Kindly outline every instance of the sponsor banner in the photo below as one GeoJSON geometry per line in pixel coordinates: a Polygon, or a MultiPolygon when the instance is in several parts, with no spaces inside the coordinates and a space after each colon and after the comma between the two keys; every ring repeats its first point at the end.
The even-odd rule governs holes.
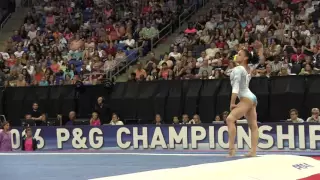
{"type": "MultiPolygon", "coordinates": [[[[181,125],[175,126],[168,125],[158,126],[149,125],[131,126],[105,126],[95,127],[85,126],[63,127],[34,127],[33,132],[34,136],[38,142],[38,148],[42,150],[57,150],[62,149],[66,150],[73,149],[110,149],[114,150],[125,149],[170,149],[183,150],[187,149],[192,150],[196,149],[201,150],[223,150],[228,148],[228,144],[227,135],[228,137],[227,127],[223,125],[210,125],[192,126],[185,126],[181,125]]],[[[258,146],[260,150],[290,150],[301,151],[310,150],[319,151],[320,143],[320,125],[314,124],[261,124],[259,127],[259,134],[260,138],[258,146]]],[[[236,143],[239,150],[247,150],[250,146],[250,132],[247,125],[238,125],[236,143]]],[[[13,141],[13,149],[20,149],[21,145],[21,139],[26,133],[20,128],[11,130],[13,141]]]]}

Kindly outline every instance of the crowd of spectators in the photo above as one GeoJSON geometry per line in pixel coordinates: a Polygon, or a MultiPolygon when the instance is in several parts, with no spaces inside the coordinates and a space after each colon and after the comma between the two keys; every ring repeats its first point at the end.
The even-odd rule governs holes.
{"type": "Polygon", "coordinates": [[[6,43],[6,51],[0,53],[0,85],[13,86],[42,86],[72,84],[80,81],[86,84],[98,84],[103,82],[115,68],[123,66],[129,61],[135,61],[139,55],[144,55],[150,51],[150,40],[158,37],[159,30],[175,17],[182,10],[175,0],[159,1],[149,1],[145,0],[124,2],[112,0],[45,0],[34,6],[25,18],[24,23],[21,28],[16,30],[6,43]]]}
{"type": "Polygon", "coordinates": [[[228,77],[235,66],[233,59],[239,50],[244,48],[249,50],[252,54],[257,63],[251,65],[253,77],[272,76],[303,75],[320,74],[320,58],[319,17],[320,13],[319,6],[319,1],[306,0],[294,1],[288,0],[266,1],[262,0],[252,1],[238,0],[240,1],[225,1],[213,7],[207,14],[200,16],[196,22],[190,22],[189,27],[178,36],[168,52],[158,58],[154,53],[150,52],[150,59],[145,66],[139,65],[137,70],[130,75],[131,80],[138,81],[168,80],[175,79],[218,79],[228,77]]]}

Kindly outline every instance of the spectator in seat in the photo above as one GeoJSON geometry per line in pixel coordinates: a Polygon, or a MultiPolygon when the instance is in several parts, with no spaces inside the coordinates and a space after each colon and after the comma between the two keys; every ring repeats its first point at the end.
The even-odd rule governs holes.
{"type": "Polygon", "coordinates": [[[70,113],[69,111],[68,121],[64,124],[67,126],[73,126],[74,124],[75,119],[76,121],[76,115],[75,111],[71,111],[70,113]]]}
{"type": "Polygon", "coordinates": [[[221,119],[220,115],[216,115],[214,122],[221,122],[221,119]]]}
{"type": "Polygon", "coordinates": [[[21,150],[24,151],[33,151],[37,150],[37,142],[35,138],[33,138],[32,129],[28,127],[27,129],[26,127],[25,133],[26,133],[25,137],[23,137],[21,145],[22,145],[21,150]]]}
{"type": "Polygon", "coordinates": [[[306,57],[305,53],[304,55],[301,49],[301,47],[299,47],[296,49],[296,53],[291,55],[291,59],[292,63],[300,63],[304,58],[305,60],[305,55],[306,57]]]}
{"type": "Polygon", "coordinates": [[[132,82],[136,82],[136,75],[133,71],[133,73],[130,73],[129,78],[129,80],[127,81],[132,82]]]}
{"type": "Polygon", "coordinates": [[[99,116],[97,112],[93,112],[92,115],[92,116],[90,120],[90,125],[93,126],[100,126],[101,124],[101,120],[100,122],[99,116]]]}
{"type": "Polygon", "coordinates": [[[164,59],[166,59],[170,57],[173,57],[176,61],[180,60],[182,56],[181,53],[178,52],[178,46],[174,46],[173,48],[173,52],[170,52],[168,56],[167,52],[164,56],[164,59]]]}
{"type": "Polygon", "coordinates": [[[205,69],[203,72],[202,70],[202,74],[200,78],[200,79],[205,80],[213,78],[210,76],[209,78],[209,75],[207,71],[205,69]]]}
{"type": "Polygon", "coordinates": [[[193,74],[192,73],[192,69],[190,67],[186,67],[185,69],[185,73],[183,73],[183,75],[181,79],[185,80],[189,80],[194,79],[197,77],[193,74]]]}
{"type": "MultiPolygon", "coordinates": [[[[150,75],[147,76],[146,81],[151,81],[158,80],[158,72],[156,68],[154,69],[152,70],[150,74],[150,75]]],[[[156,65],[154,66],[156,67],[156,65]]]]}
{"type": "Polygon", "coordinates": [[[205,60],[207,55],[206,54],[204,50],[202,53],[201,51],[201,57],[197,58],[196,67],[199,68],[203,65],[203,61],[205,60]]]}
{"type": "Polygon", "coordinates": [[[271,77],[273,73],[272,74],[272,69],[270,64],[267,64],[266,67],[266,71],[264,75],[266,77],[270,78],[271,77]]]}
{"type": "Polygon", "coordinates": [[[156,114],[155,116],[155,120],[154,120],[153,124],[157,125],[161,125],[162,123],[162,119],[160,114],[156,114]]]}
{"type": "Polygon", "coordinates": [[[297,116],[299,115],[297,110],[296,109],[292,109],[288,112],[290,113],[290,119],[287,119],[287,122],[298,123],[302,123],[305,121],[297,116]]]}
{"type": "Polygon", "coordinates": [[[217,22],[215,18],[213,17],[211,17],[210,21],[206,22],[205,27],[205,29],[210,30],[214,30],[217,26],[217,22]]]}
{"type": "Polygon", "coordinates": [[[171,68],[170,70],[166,62],[163,62],[161,66],[161,68],[159,72],[158,77],[162,79],[167,79],[171,70],[171,68]]]}
{"type": "Polygon", "coordinates": [[[146,26],[143,28],[142,29],[139,33],[139,35],[142,39],[147,40],[149,40],[155,38],[157,35],[158,37],[159,31],[157,29],[150,25],[152,24],[149,22],[147,22],[146,26]]]}
{"type": "Polygon", "coordinates": [[[123,125],[125,124],[121,121],[116,113],[113,113],[112,116],[112,120],[110,121],[110,125],[123,125]]]}
{"type": "Polygon", "coordinates": [[[266,70],[266,63],[264,58],[261,58],[257,67],[256,66],[256,71],[259,77],[260,76],[261,76],[265,74],[266,70]]]}
{"type": "Polygon", "coordinates": [[[182,117],[182,122],[179,124],[189,124],[189,116],[187,114],[183,114],[182,117]]]}
{"type": "Polygon", "coordinates": [[[195,35],[197,33],[197,29],[193,26],[193,23],[189,22],[188,24],[188,28],[183,32],[186,34],[191,35],[195,35]]]}
{"type": "Polygon", "coordinates": [[[215,43],[211,43],[211,47],[207,49],[206,48],[206,52],[205,50],[208,60],[210,57],[214,58],[217,52],[220,52],[220,49],[216,47],[215,43]]]}
{"type": "Polygon", "coordinates": [[[134,49],[136,47],[136,43],[134,39],[133,39],[131,34],[130,34],[126,37],[129,37],[127,39],[123,41],[123,42],[127,48],[132,49],[134,49]]]}
{"type": "Polygon", "coordinates": [[[176,116],[174,117],[173,118],[173,125],[176,125],[180,124],[179,120],[177,116],[176,116]]]}
{"type": "Polygon", "coordinates": [[[283,67],[283,63],[284,62],[280,61],[280,56],[276,56],[274,59],[274,61],[273,61],[270,63],[269,63],[271,67],[272,72],[276,74],[280,72],[281,67],[283,67]]]}
{"type": "Polygon", "coordinates": [[[16,86],[19,87],[23,87],[27,86],[27,84],[24,78],[23,74],[19,74],[18,77],[18,79],[16,81],[16,86]]]}
{"type": "Polygon", "coordinates": [[[222,114],[222,121],[226,122],[227,116],[228,118],[229,112],[228,111],[224,111],[222,114]]]}
{"type": "Polygon", "coordinates": [[[279,76],[288,76],[289,74],[288,73],[288,69],[284,67],[281,67],[281,69],[279,73],[279,76]]]}
{"type": "Polygon", "coordinates": [[[134,73],[136,74],[136,80],[140,79],[141,75],[145,77],[146,78],[147,77],[147,73],[146,72],[142,67],[142,66],[141,62],[137,62],[137,68],[134,73]]]}
{"type": "Polygon", "coordinates": [[[190,124],[201,124],[200,116],[197,114],[196,113],[193,117],[193,118],[190,122],[190,124]]]}
{"type": "Polygon", "coordinates": [[[35,121],[36,126],[40,126],[44,125],[45,119],[45,117],[43,113],[39,110],[39,106],[38,103],[33,103],[32,108],[32,110],[28,113],[27,113],[25,117],[27,120],[31,120],[35,121]]]}
{"type": "Polygon", "coordinates": [[[311,117],[310,117],[305,121],[307,122],[316,123],[320,123],[319,110],[318,108],[313,108],[311,111],[312,114],[311,117]]]}
{"type": "Polygon", "coordinates": [[[302,68],[300,73],[298,74],[301,75],[310,75],[314,74],[314,73],[310,64],[306,64],[305,67],[306,68],[302,68]]]}
{"type": "Polygon", "coordinates": [[[207,71],[208,72],[208,76],[211,76],[212,74],[213,67],[208,65],[210,64],[209,63],[207,59],[206,58],[203,62],[203,65],[200,67],[197,77],[201,77],[203,75],[203,71],[207,71]]]}

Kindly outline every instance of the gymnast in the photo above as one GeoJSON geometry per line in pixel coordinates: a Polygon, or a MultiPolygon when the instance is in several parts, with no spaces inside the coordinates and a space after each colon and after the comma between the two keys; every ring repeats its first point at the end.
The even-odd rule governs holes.
{"type": "Polygon", "coordinates": [[[230,76],[231,83],[232,89],[232,93],[230,103],[230,111],[231,111],[226,120],[228,128],[229,142],[229,152],[228,157],[232,157],[235,156],[236,149],[235,149],[236,125],[236,121],[244,116],[247,119],[249,127],[251,131],[251,149],[246,156],[248,157],[252,157],[256,156],[256,153],[259,135],[258,133],[257,116],[256,109],[257,103],[257,99],[255,95],[251,92],[249,88],[249,84],[251,77],[250,73],[250,69],[248,65],[253,59],[251,54],[248,50],[244,49],[240,50],[236,56],[235,60],[238,66],[234,68],[230,76]],[[239,97],[240,101],[237,105],[236,102],[237,97],[239,97]]]}

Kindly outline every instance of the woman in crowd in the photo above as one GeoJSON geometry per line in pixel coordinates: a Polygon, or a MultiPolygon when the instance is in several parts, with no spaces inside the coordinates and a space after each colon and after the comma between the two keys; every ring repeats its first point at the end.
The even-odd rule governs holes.
{"type": "Polygon", "coordinates": [[[120,119],[116,113],[113,113],[112,116],[112,120],[110,121],[110,125],[124,125],[124,124],[120,119]]]}

